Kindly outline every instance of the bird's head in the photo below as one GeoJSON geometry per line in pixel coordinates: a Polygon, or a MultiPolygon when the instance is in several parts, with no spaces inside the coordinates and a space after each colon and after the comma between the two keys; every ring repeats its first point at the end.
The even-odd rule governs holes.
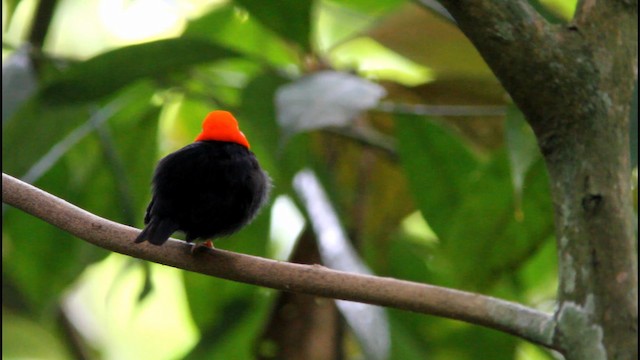
{"type": "Polygon", "coordinates": [[[240,130],[237,121],[231,113],[226,111],[217,110],[209,113],[203,121],[202,131],[195,139],[195,141],[220,141],[233,142],[241,145],[249,149],[250,147],[249,143],[244,134],[240,130]]]}

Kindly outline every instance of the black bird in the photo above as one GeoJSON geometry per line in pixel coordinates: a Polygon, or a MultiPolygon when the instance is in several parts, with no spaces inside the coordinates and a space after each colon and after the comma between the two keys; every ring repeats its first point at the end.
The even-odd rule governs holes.
{"type": "Polygon", "coordinates": [[[195,142],[164,157],[158,164],[153,179],[153,195],[144,219],[145,227],[135,240],[136,244],[145,241],[161,246],[177,230],[185,233],[187,242],[202,239],[207,247],[212,247],[212,239],[232,234],[251,222],[268,199],[271,183],[270,178],[261,168],[254,154],[249,150],[250,146],[232,114],[226,111],[213,111],[204,119],[202,132],[196,137],[195,142]]]}

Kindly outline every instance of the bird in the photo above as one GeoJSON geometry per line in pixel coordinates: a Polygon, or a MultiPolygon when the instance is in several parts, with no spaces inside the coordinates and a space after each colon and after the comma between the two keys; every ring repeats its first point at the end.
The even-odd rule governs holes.
{"type": "Polygon", "coordinates": [[[159,161],[152,179],[152,198],[146,210],[144,221],[145,227],[133,242],[137,243],[148,242],[155,245],[163,245],[173,233],[179,231],[184,232],[188,244],[196,240],[196,247],[191,248],[193,253],[199,246],[213,247],[213,239],[227,236],[236,232],[253,220],[268,200],[272,185],[270,177],[261,167],[246,137],[240,130],[237,120],[229,111],[215,110],[206,115],[202,125],[202,130],[192,143],[166,156],[159,161]]]}

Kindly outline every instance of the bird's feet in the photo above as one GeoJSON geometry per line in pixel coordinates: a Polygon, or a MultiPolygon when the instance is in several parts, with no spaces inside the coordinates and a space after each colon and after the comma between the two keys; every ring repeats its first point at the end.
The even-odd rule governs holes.
{"type": "Polygon", "coordinates": [[[198,242],[193,245],[191,249],[191,251],[192,255],[202,251],[206,248],[212,249],[214,248],[213,243],[211,240],[207,240],[203,242],[198,242]]]}

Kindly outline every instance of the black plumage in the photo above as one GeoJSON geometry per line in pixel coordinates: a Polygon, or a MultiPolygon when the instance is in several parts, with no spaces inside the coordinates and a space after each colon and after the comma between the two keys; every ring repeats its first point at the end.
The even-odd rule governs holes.
{"type": "Polygon", "coordinates": [[[134,242],[138,243],[148,241],[153,244],[162,245],[176,231],[184,232],[188,243],[197,239],[208,240],[234,233],[254,219],[262,205],[266,202],[271,185],[269,177],[261,168],[254,154],[246,147],[235,142],[217,141],[197,141],[161,159],[157,167],[153,179],[153,196],[146,213],[144,221],[146,225],[134,242]]]}

